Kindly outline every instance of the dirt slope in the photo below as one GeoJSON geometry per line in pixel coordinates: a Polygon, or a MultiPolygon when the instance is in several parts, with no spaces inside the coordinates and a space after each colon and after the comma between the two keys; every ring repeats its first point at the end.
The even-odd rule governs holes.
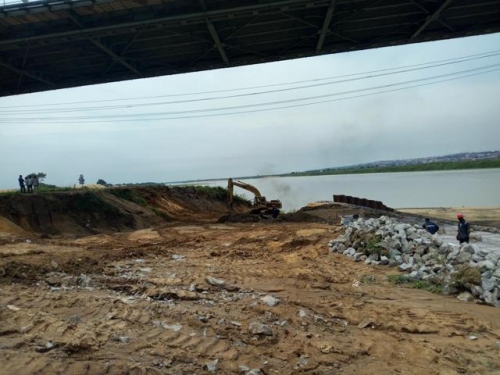
{"type": "MultiPolygon", "coordinates": [[[[218,195],[213,195],[213,191],[206,191],[191,187],[145,187],[143,188],[116,188],[99,191],[84,191],[0,196],[0,217],[3,217],[3,222],[9,221],[14,225],[33,233],[50,235],[81,236],[105,232],[109,233],[127,230],[147,228],[165,223],[167,221],[212,220],[220,216],[228,211],[224,190],[219,191],[215,190],[218,195]]],[[[2,225],[6,231],[6,225],[2,225]]]]}

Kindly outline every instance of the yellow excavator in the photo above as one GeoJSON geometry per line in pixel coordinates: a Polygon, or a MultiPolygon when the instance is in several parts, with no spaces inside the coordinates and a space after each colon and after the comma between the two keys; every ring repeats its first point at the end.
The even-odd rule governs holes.
{"type": "Polygon", "coordinates": [[[269,214],[276,218],[279,214],[279,210],[283,207],[281,202],[279,199],[267,201],[265,196],[263,196],[257,188],[247,183],[240,181],[235,180],[234,182],[232,178],[228,178],[228,198],[231,209],[233,208],[234,186],[236,186],[251,192],[254,194],[254,198],[253,207],[250,212],[254,214],[269,214]]]}

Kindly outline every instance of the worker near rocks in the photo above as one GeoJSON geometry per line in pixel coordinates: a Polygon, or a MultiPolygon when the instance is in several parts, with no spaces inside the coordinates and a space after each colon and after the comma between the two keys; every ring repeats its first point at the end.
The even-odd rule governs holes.
{"type": "Polygon", "coordinates": [[[463,214],[459,213],[457,214],[458,224],[458,230],[456,238],[460,243],[461,244],[465,242],[465,243],[469,243],[470,228],[469,224],[464,218],[463,214]]]}
{"type": "Polygon", "coordinates": [[[434,234],[438,232],[439,231],[439,227],[436,223],[432,221],[428,218],[425,218],[425,222],[422,227],[427,230],[430,234],[434,234]]]}

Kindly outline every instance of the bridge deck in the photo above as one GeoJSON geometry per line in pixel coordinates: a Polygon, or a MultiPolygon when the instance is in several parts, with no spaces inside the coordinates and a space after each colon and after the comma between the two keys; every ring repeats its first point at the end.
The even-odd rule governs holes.
{"type": "Polygon", "coordinates": [[[500,31],[500,0],[264,0],[258,1],[232,0],[46,0],[0,6],[0,96],[124,80],[267,62],[309,56],[490,33],[500,31]]]}

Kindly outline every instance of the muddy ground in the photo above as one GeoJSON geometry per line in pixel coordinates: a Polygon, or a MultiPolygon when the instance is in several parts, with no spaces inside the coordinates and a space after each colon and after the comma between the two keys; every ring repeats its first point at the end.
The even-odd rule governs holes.
{"type": "Polygon", "coordinates": [[[340,208],[331,207],[318,212],[322,220],[268,220],[240,223],[217,223],[218,214],[211,218],[205,213],[202,220],[179,220],[161,224],[154,228],[102,233],[71,238],[61,235],[45,238],[4,222],[0,250],[0,362],[2,374],[210,374],[498,374],[500,370],[500,322],[498,309],[389,283],[385,277],[399,271],[356,263],[342,255],[328,253],[327,242],[344,231],[331,218],[338,216],[340,208]],[[26,233],[31,233],[30,241],[26,242],[26,233]]]}

